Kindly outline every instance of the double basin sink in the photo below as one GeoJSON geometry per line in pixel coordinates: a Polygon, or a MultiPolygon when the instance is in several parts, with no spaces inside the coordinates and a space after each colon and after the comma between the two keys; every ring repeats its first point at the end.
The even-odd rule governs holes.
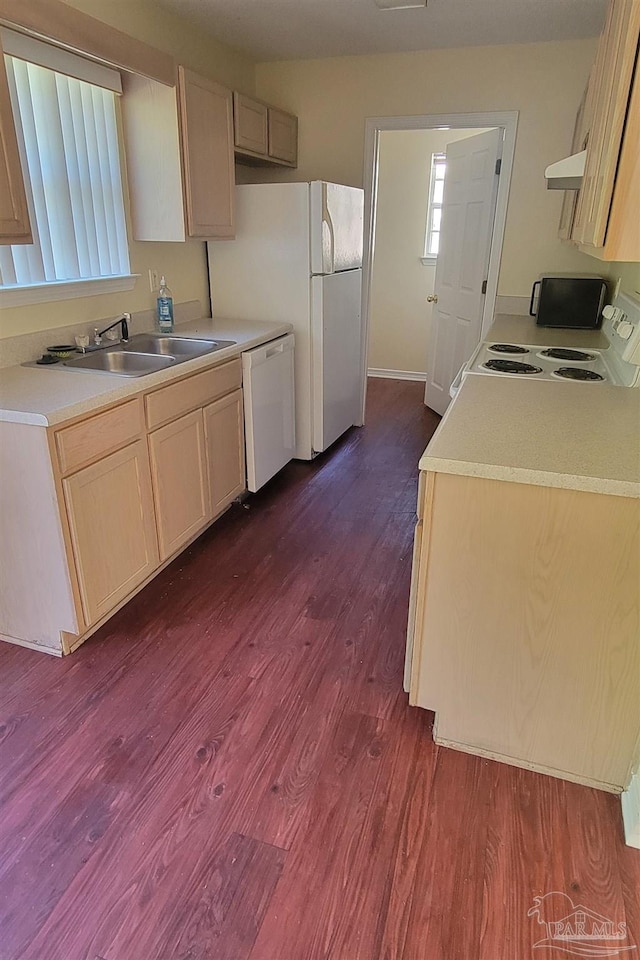
{"type": "Polygon", "coordinates": [[[140,334],[132,337],[129,341],[98,349],[63,362],[64,367],[73,370],[108,373],[126,377],[138,377],[165,369],[173,365],[235,345],[236,341],[204,339],[156,334],[140,334]]]}

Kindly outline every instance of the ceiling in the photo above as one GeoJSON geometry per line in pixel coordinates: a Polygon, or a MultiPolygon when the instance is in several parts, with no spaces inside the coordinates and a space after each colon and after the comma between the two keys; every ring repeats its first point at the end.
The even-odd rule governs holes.
{"type": "Polygon", "coordinates": [[[428,0],[427,9],[379,10],[372,0],[156,0],[160,5],[185,17],[229,45],[243,51],[259,61],[320,58],[334,56],[413,51],[436,48],[562,40],[596,36],[602,30],[607,0],[428,0]]]}

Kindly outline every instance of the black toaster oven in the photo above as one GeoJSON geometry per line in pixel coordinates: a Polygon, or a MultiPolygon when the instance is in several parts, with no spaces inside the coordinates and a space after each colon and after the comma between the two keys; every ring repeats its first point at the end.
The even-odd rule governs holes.
{"type": "Polygon", "coordinates": [[[594,276],[558,276],[543,276],[535,282],[532,289],[529,313],[536,318],[537,325],[545,327],[554,327],[572,329],[595,329],[600,327],[602,322],[602,312],[607,293],[606,281],[602,278],[594,276]]]}

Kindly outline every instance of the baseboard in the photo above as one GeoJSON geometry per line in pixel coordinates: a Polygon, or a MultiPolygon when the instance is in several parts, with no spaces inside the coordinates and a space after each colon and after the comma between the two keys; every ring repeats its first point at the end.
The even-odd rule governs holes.
{"type": "Polygon", "coordinates": [[[426,373],[415,371],[408,371],[394,370],[379,368],[368,368],[367,374],[371,377],[378,378],[383,378],[414,381],[426,381],[426,373]]]}
{"type": "Polygon", "coordinates": [[[622,810],[624,826],[625,840],[627,845],[640,849],[640,773],[636,773],[632,778],[631,782],[627,790],[622,793],[621,798],[622,810]]]}
{"type": "Polygon", "coordinates": [[[25,648],[57,657],[62,657],[63,654],[61,649],[59,650],[51,648],[29,641],[17,638],[4,634],[0,634],[0,641],[4,641],[25,648]]]}
{"type": "Polygon", "coordinates": [[[451,740],[438,734],[438,713],[435,719],[433,740],[437,745],[525,769],[614,794],[621,794],[621,789],[617,785],[582,776],[536,763],[512,757],[461,742],[451,740]]]}

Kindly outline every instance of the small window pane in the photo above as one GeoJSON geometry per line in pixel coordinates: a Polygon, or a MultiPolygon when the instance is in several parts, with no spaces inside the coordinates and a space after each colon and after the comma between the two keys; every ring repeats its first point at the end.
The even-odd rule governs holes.
{"type": "Polygon", "coordinates": [[[439,234],[441,225],[442,207],[444,196],[444,186],[446,170],[446,154],[432,154],[431,161],[429,191],[429,199],[427,212],[424,251],[424,257],[433,258],[437,256],[439,245],[439,234]]]}

